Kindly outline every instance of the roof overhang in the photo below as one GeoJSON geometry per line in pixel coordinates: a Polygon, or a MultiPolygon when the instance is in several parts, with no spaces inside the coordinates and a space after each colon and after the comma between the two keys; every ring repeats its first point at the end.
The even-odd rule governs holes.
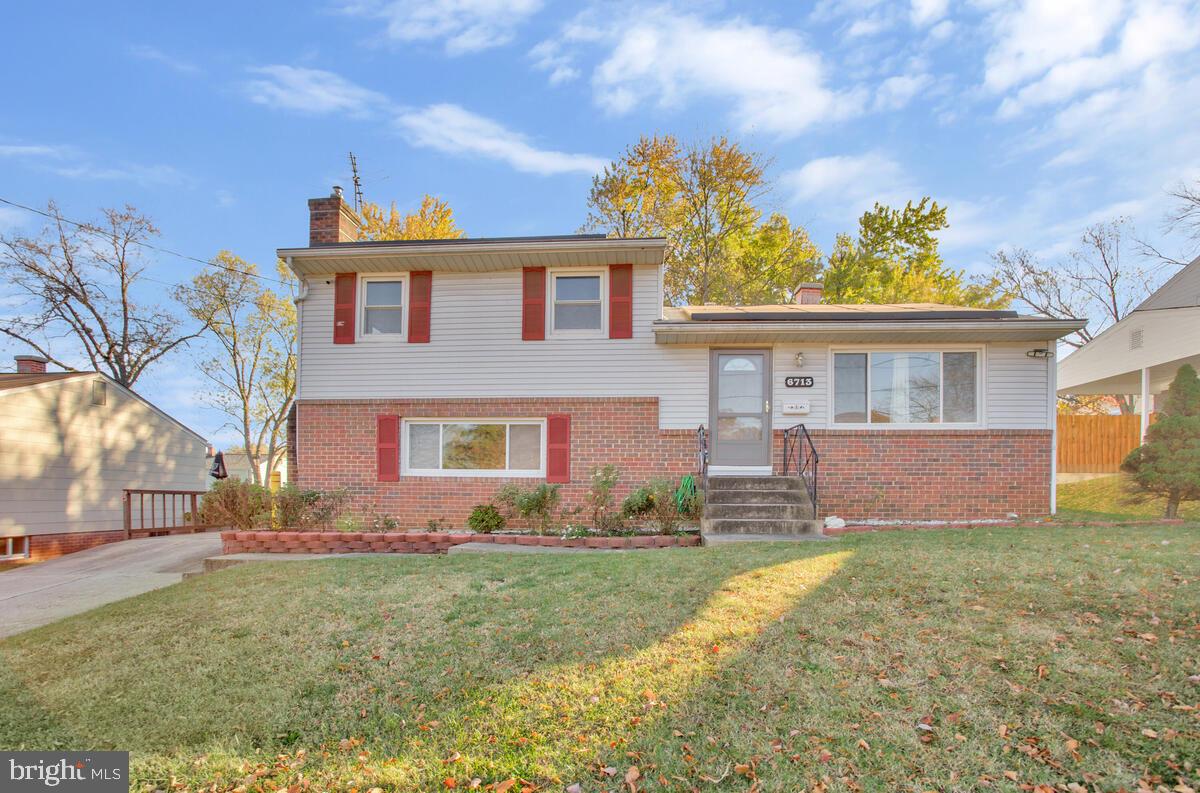
{"type": "Polygon", "coordinates": [[[667,242],[660,238],[618,238],[534,239],[496,240],[433,241],[426,243],[404,242],[390,245],[378,243],[346,243],[304,248],[281,248],[277,252],[299,277],[325,275],[340,272],[398,272],[415,270],[474,272],[489,272],[534,267],[584,267],[616,264],[661,265],[667,242]]]}
{"type": "Polygon", "coordinates": [[[1065,336],[1083,327],[1085,321],[1076,319],[1012,318],[1011,319],[951,320],[923,319],[919,320],[755,321],[690,322],[665,320],[653,323],[656,342],[662,344],[750,344],[784,342],[863,343],[1003,342],[1048,342],[1065,336]]]}

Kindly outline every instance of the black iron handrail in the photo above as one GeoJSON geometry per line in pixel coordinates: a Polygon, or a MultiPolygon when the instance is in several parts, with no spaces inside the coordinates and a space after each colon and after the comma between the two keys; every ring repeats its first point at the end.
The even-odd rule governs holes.
{"type": "Polygon", "coordinates": [[[808,492],[813,508],[814,518],[818,513],[818,474],[819,456],[806,428],[802,423],[784,430],[784,460],[783,475],[788,477],[794,464],[797,476],[801,477],[808,492]]]}
{"type": "Polygon", "coordinates": [[[702,480],[706,478],[709,460],[707,429],[702,423],[697,430],[697,472],[702,480]]]}

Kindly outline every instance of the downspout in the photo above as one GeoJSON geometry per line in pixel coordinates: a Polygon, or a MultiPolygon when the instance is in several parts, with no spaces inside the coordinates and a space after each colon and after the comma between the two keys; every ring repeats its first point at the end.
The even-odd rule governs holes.
{"type": "MultiPolygon", "coordinates": [[[[307,277],[298,277],[299,283],[299,289],[296,297],[293,302],[296,307],[297,328],[296,349],[296,386],[293,398],[293,407],[296,412],[296,430],[294,438],[287,440],[294,441],[296,448],[291,450],[291,458],[296,461],[295,470],[292,470],[293,466],[289,465],[288,476],[290,482],[295,481],[298,472],[300,455],[299,442],[300,435],[299,426],[300,419],[298,402],[300,398],[302,379],[301,375],[303,334],[302,336],[304,303],[308,295],[309,283],[307,277]]],[[[285,261],[289,269],[295,274],[292,257],[288,256],[285,261]]]]}
{"type": "MultiPolygon", "coordinates": [[[[1051,431],[1050,468],[1050,516],[1056,515],[1057,509],[1057,372],[1056,355],[1047,356],[1047,367],[1049,424],[1051,431]]],[[[1057,347],[1057,340],[1052,340],[1047,343],[1047,350],[1056,351],[1057,347]]]]}

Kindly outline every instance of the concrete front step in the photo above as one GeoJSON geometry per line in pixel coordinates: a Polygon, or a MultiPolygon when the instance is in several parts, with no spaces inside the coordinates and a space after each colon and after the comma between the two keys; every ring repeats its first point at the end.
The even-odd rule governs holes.
{"type": "Polygon", "coordinates": [[[781,502],[709,503],[704,506],[704,517],[711,519],[757,519],[802,520],[814,518],[810,504],[805,500],[792,502],[781,502]]]}
{"type": "Polygon", "coordinates": [[[788,535],[727,534],[701,534],[702,544],[708,546],[746,542],[795,542],[818,541],[832,541],[837,538],[814,534],[788,535]]]}
{"type": "Polygon", "coordinates": [[[728,490],[708,491],[705,495],[705,503],[711,505],[754,505],[775,504],[811,506],[807,490],[780,489],[778,490],[728,490]]]}
{"type": "Polygon", "coordinates": [[[714,476],[707,479],[706,488],[708,492],[727,491],[763,490],[803,490],[803,484],[800,477],[767,476],[714,476]]]}
{"type": "Polygon", "coordinates": [[[798,535],[823,535],[823,522],[819,520],[796,520],[727,518],[711,519],[706,517],[701,522],[701,534],[751,534],[791,536],[798,535]]]}

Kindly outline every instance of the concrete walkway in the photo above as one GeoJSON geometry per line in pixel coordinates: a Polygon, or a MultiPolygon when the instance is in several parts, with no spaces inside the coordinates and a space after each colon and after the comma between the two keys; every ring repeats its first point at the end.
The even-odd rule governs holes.
{"type": "Polygon", "coordinates": [[[12,635],[119,600],[180,582],[184,573],[201,571],[204,558],[220,553],[221,543],[219,533],[213,533],[147,538],[112,543],[29,566],[0,573],[0,637],[12,635]]]}

